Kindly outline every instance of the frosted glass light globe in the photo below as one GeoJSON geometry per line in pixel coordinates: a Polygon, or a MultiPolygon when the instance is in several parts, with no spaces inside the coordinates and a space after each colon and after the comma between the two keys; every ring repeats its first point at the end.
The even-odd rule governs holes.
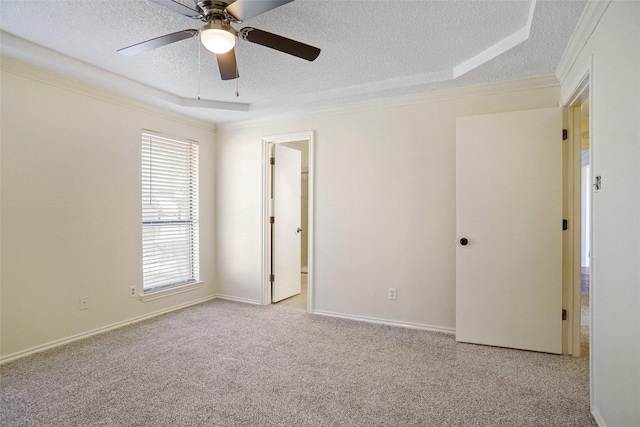
{"type": "Polygon", "coordinates": [[[235,46],[236,38],[234,34],[222,28],[207,28],[201,32],[200,37],[202,44],[210,51],[216,54],[221,54],[229,52],[235,46]]]}

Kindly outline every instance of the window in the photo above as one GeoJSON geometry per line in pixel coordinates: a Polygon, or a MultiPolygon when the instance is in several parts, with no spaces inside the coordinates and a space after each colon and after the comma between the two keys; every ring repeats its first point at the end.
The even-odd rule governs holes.
{"type": "Polygon", "coordinates": [[[198,205],[198,142],[191,141],[144,131],[142,137],[142,232],[143,254],[143,292],[147,292],[197,282],[199,278],[198,205]]]}

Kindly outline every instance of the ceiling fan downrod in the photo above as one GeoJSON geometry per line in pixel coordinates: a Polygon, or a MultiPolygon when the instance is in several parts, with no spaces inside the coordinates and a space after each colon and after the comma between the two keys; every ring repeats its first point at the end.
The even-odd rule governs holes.
{"type": "Polygon", "coordinates": [[[231,22],[236,23],[240,23],[242,22],[230,14],[226,9],[230,2],[207,0],[202,0],[197,2],[197,10],[201,13],[200,19],[205,22],[209,22],[212,20],[219,20],[226,23],[228,26],[231,22]]]}
{"type": "Polygon", "coordinates": [[[187,6],[183,3],[175,0],[148,0],[152,2],[165,7],[192,19],[198,19],[206,24],[200,29],[187,29],[148,40],[117,50],[121,55],[132,56],[199,35],[202,44],[210,51],[215,53],[222,80],[238,79],[239,75],[235,50],[238,39],[263,46],[310,61],[314,61],[320,53],[321,49],[292,39],[251,27],[246,27],[239,30],[234,29],[231,24],[237,24],[289,3],[295,0],[196,0],[194,8],[187,6]]]}

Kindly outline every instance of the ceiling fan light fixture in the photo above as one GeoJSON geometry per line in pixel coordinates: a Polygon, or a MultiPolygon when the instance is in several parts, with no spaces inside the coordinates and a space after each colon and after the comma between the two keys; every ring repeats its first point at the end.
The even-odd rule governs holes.
{"type": "Polygon", "coordinates": [[[216,54],[223,54],[228,52],[235,47],[236,40],[236,36],[229,27],[226,27],[219,24],[210,23],[200,32],[200,38],[203,45],[210,51],[216,54]]]}

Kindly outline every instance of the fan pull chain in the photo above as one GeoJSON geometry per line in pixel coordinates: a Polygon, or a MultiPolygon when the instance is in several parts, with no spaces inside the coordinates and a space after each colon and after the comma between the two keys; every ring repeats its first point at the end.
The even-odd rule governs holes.
{"type": "Polygon", "coordinates": [[[201,98],[201,44],[199,40],[198,41],[198,94],[197,99],[200,100],[201,98]]]}
{"type": "Polygon", "coordinates": [[[238,57],[238,48],[239,43],[236,43],[236,49],[235,53],[236,59],[236,89],[235,96],[238,97],[239,97],[239,75],[237,59],[238,57]]]}

